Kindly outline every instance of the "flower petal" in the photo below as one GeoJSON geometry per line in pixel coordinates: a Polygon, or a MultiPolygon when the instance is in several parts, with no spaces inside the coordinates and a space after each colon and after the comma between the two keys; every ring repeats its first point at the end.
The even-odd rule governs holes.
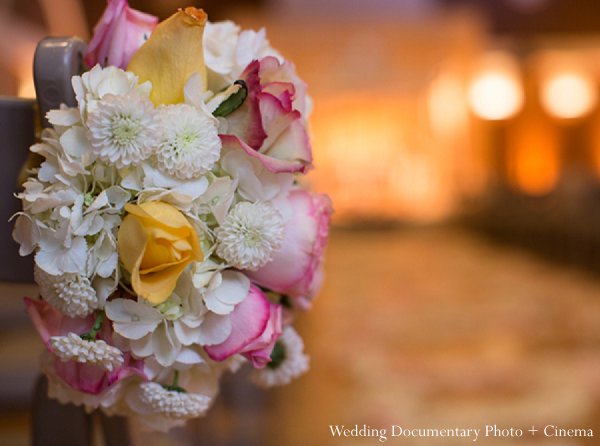
{"type": "Polygon", "coordinates": [[[190,7],[179,11],[158,25],[150,37],[133,56],[127,69],[138,75],[140,82],[150,81],[152,85],[150,98],[156,105],[163,104],[172,104],[184,102],[184,86],[189,77],[194,73],[200,73],[203,80],[203,85],[206,85],[206,71],[204,60],[202,39],[207,16],[202,10],[190,7]]]}
{"type": "Polygon", "coordinates": [[[149,305],[128,299],[115,299],[106,303],[105,308],[106,314],[109,319],[113,321],[114,329],[117,333],[126,338],[135,340],[140,339],[156,329],[157,325],[162,321],[162,316],[160,312],[149,305]]]}
{"type": "Polygon", "coordinates": [[[211,359],[218,361],[222,361],[244,349],[249,344],[261,336],[265,329],[270,317],[270,304],[263,292],[256,287],[252,285],[248,294],[244,301],[237,305],[231,314],[232,332],[225,342],[212,346],[206,346],[205,350],[211,359]]]}

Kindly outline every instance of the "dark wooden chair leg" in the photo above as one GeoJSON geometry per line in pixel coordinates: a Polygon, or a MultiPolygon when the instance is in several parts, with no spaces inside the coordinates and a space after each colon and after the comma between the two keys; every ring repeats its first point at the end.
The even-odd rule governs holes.
{"type": "Polygon", "coordinates": [[[131,437],[129,431],[128,423],[126,418],[115,416],[111,417],[107,416],[100,411],[99,412],[99,416],[105,444],[105,446],[127,446],[131,445],[131,437]]]}
{"type": "Polygon", "coordinates": [[[41,376],[35,385],[32,407],[32,446],[89,446],[91,442],[91,418],[83,408],[70,404],[64,405],[48,397],[47,393],[48,385],[46,377],[41,376]]]}

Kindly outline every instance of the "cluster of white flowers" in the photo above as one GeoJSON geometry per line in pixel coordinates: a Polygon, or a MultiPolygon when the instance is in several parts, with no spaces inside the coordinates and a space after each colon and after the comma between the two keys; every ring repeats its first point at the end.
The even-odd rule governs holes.
{"type": "Polygon", "coordinates": [[[66,336],[55,336],[51,338],[50,343],[55,354],[63,361],[68,361],[73,360],[80,363],[85,363],[99,365],[108,371],[112,371],[123,364],[123,357],[122,353],[119,349],[109,345],[104,340],[97,340],[91,341],[83,339],[81,336],[74,333],[70,333],[66,336]]]}
{"type": "Polygon", "coordinates": [[[192,394],[175,390],[169,390],[159,384],[152,382],[140,384],[140,400],[155,412],[162,414],[170,418],[183,419],[200,416],[208,409],[211,399],[201,394],[192,394]]]}
{"type": "MultiPolygon", "coordinates": [[[[308,369],[308,361],[302,350],[302,342],[292,328],[282,326],[282,311],[292,312],[283,293],[262,287],[250,275],[272,262],[286,238],[285,229],[291,218],[287,200],[295,186],[295,173],[305,172],[295,159],[281,161],[269,153],[226,146],[222,137],[226,130],[245,133],[244,126],[259,126],[247,134],[263,132],[259,117],[227,118],[246,100],[245,82],[235,82],[252,62],[266,57],[284,60],[267,42],[264,31],[242,31],[232,22],[206,23],[204,46],[207,77],[192,74],[183,88],[183,102],[165,105],[151,102],[152,83],[118,67],[97,65],[72,81],[78,105],[52,110],[46,115],[50,125],[30,151],[42,157],[41,165],[31,170],[20,194],[23,210],[17,214],[13,234],[22,255],[35,254],[35,279],[39,286],[41,300],[30,303],[28,309],[50,352],[43,369],[50,379],[50,393],[58,399],[115,413],[138,416],[147,426],[164,430],[205,413],[213,399],[219,376],[249,359],[257,368],[267,362],[274,346],[285,355],[255,375],[255,381],[264,386],[284,384],[308,369]],[[182,388],[170,382],[171,377],[182,374],[182,388]],[[141,246],[140,253],[133,253],[130,246],[141,246]],[[84,367],[74,373],[68,367],[84,367]],[[167,295],[155,297],[166,288],[167,295]]],[[[277,128],[269,140],[293,143],[281,135],[299,112],[287,110],[284,118],[269,117],[277,128]]],[[[292,103],[293,85],[280,96],[292,103]]],[[[294,128],[299,140],[305,142],[304,132],[294,128]]]]}

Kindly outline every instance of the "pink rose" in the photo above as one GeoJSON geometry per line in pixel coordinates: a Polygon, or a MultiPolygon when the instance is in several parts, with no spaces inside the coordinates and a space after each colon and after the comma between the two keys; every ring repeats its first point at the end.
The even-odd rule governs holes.
{"type": "MultiPolygon", "coordinates": [[[[75,390],[90,394],[97,395],[105,392],[124,379],[136,375],[146,379],[143,370],[143,361],[132,358],[129,353],[123,353],[124,363],[110,372],[100,366],[72,361],[63,361],[55,355],[52,367],[53,373],[75,390]]],[[[83,318],[70,318],[62,314],[44,301],[25,298],[27,312],[49,352],[54,353],[49,339],[54,336],[63,336],[69,333],[83,334],[89,332],[94,322],[94,315],[83,318]]],[[[105,322],[100,331],[98,337],[112,346],[112,329],[109,323],[105,322]]]]}
{"type": "Polygon", "coordinates": [[[269,56],[260,60],[251,62],[241,75],[248,89],[248,96],[242,105],[234,112],[227,116],[227,134],[220,135],[224,148],[242,149],[250,156],[259,159],[270,172],[298,172],[305,173],[312,165],[312,152],[305,126],[307,103],[306,86],[296,75],[292,66],[288,61],[282,64],[274,57],[269,56]]]}
{"type": "Polygon", "coordinates": [[[85,57],[86,64],[91,67],[97,64],[104,66],[110,65],[125,69],[133,55],[145,41],[158,23],[158,18],[154,16],[129,8],[127,0],[108,0],[107,8],[95,28],[93,37],[88,47],[85,57]]]}
{"type": "Polygon", "coordinates": [[[287,199],[291,213],[284,230],[284,239],[281,248],[274,254],[274,258],[263,267],[256,271],[245,272],[251,280],[259,285],[290,297],[296,305],[302,308],[307,308],[310,304],[310,300],[318,291],[321,285],[323,276],[322,268],[324,253],[328,238],[329,224],[332,211],[331,200],[325,195],[313,194],[301,189],[293,189],[287,199]]]}
{"type": "Polygon", "coordinates": [[[282,331],[281,314],[281,306],[270,302],[259,288],[252,285],[246,298],[239,304],[235,308],[231,314],[232,331],[230,335],[223,343],[212,346],[206,346],[205,350],[211,359],[218,361],[223,361],[231,356],[239,353],[246,357],[257,368],[261,368],[271,361],[270,356],[274,346],[282,331]]]}

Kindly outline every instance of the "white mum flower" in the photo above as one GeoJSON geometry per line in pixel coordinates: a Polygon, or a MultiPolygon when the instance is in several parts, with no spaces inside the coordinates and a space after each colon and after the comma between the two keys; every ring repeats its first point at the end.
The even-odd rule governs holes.
{"type": "Polygon", "coordinates": [[[251,203],[247,202],[239,202],[230,212],[215,233],[218,240],[217,254],[236,268],[243,269],[256,270],[270,261],[274,252],[280,248],[283,239],[284,229],[283,220],[280,213],[270,204],[262,202],[251,203]]]}
{"type": "Polygon", "coordinates": [[[293,328],[286,327],[277,342],[272,355],[273,361],[264,368],[253,372],[251,379],[258,385],[262,387],[269,387],[287,384],[308,370],[309,366],[309,359],[304,353],[304,348],[303,341],[293,328]]]}
{"type": "Polygon", "coordinates": [[[98,307],[98,299],[95,290],[87,277],[76,273],[67,273],[59,275],[51,275],[44,271],[36,265],[34,268],[34,278],[39,287],[40,294],[47,302],[62,313],[70,317],[84,317],[92,313],[98,307]]]}
{"type": "Polygon", "coordinates": [[[221,145],[217,130],[217,120],[187,104],[178,104],[164,107],[160,109],[160,116],[162,127],[162,134],[156,155],[157,164],[160,169],[170,175],[183,180],[194,179],[211,170],[220,155],[221,145]]]}
{"type": "Polygon", "coordinates": [[[119,168],[134,165],[148,158],[152,155],[157,136],[158,122],[154,108],[149,99],[139,94],[133,93],[125,96],[107,95],[100,101],[95,109],[89,112],[87,124],[89,129],[91,142],[94,152],[100,160],[114,164],[119,168]]]}
{"type": "Polygon", "coordinates": [[[122,365],[124,360],[121,351],[115,347],[111,346],[102,340],[90,341],[82,339],[79,335],[71,332],[66,336],[54,336],[50,338],[50,343],[54,353],[63,361],[69,361],[73,360],[80,363],[87,363],[101,366],[108,371],[112,371],[122,365]]]}
{"type": "Polygon", "coordinates": [[[168,390],[158,383],[152,382],[141,383],[139,397],[140,401],[148,406],[153,412],[162,414],[170,418],[179,419],[184,419],[197,417],[203,414],[209,407],[211,399],[204,395],[184,392],[173,390],[168,390]]]}

